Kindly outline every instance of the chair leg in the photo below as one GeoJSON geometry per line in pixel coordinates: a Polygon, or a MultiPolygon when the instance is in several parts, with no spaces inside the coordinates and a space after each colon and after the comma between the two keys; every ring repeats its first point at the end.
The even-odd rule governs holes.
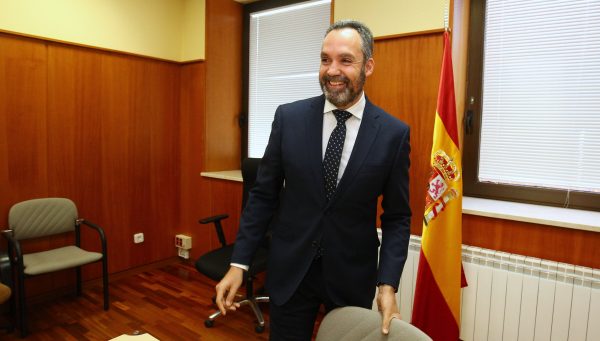
{"type": "Polygon", "coordinates": [[[82,294],[82,282],[81,271],[81,267],[77,267],[76,270],[76,294],[79,298],[82,294]]]}
{"type": "MultiPolygon", "coordinates": [[[[258,333],[262,333],[265,328],[265,323],[264,316],[261,311],[258,303],[269,302],[269,297],[265,296],[259,296],[257,297],[252,297],[241,300],[237,302],[240,306],[249,305],[255,315],[257,321],[257,325],[255,327],[255,331],[258,333]]],[[[211,328],[213,325],[216,318],[222,315],[221,311],[217,310],[206,319],[204,323],[207,328],[211,328]]]]}
{"type": "Polygon", "coordinates": [[[22,338],[26,337],[28,333],[28,330],[26,316],[27,316],[26,312],[25,295],[24,274],[19,270],[19,282],[18,287],[19,285],[18,296],[19,314],[18,323],[22,338]]]}
{"type": "Polygon", "coordinates": [[[104,310],[108,310],[109,308],[109,298],[108,277],[108,272],[107,261],[106,254],[105,256],[104,254],[102,264],[103,262],[103,286],[104,306],[104,310]]]}
{"type": "Polygon", "coordinates": [[[259,326],[264,328],[265,323],[264,318],[264,317],[256,300],[252,299],[249,302],[249,304],[253,311],[257,320],[258,327],[259,326]]]}

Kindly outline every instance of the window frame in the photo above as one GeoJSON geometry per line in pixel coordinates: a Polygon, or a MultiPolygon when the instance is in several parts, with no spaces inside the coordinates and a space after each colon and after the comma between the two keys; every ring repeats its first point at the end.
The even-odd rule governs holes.
{"type": "Polygon", "coordinates": [[[248,142],[249,112],[249,55],[250,15],[255,12],[272,9],[308,1],[309,0],[264,0],[243,5],[243,24],[242,49],[243,53],[242,60],[242,73],[243,77],[242,82],[242,113],[239,119],[239,123],[241,130],[241,156],[242,160],[248,157],[248,142]]]}
{"type": "Polygon", "coordinates": [[[469,19],[469,35],[468,39],[466,87],[464,125],[463,152],[463,183],[465,196],[512,201],[551,206],[572,208],[595,211],[600,211],[600,193],[596,193],[511,185],[482,182],[478,180],[479,153],[482,116],[482,91],[483,73],[485,14],[486,0],[471,0],[469,19]]]}

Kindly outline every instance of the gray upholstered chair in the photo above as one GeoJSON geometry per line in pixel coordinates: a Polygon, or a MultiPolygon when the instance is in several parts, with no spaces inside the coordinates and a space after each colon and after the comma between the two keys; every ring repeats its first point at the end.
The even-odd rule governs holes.
{"type": "Polygon", "coordinates": [[[380,313],[376,311],[357,307],[344,307],[332,310],[325,316],[321,323],[316,337],[316,341],[329,341],[333,340],[356,341],[430,341],[431,338],[414,326],[404,321],[395,319],[392,320],[388,336],[382,334],[381,329],[382,319],[380,313]]]}
{"type": "Polygon", "coordinates": [[[17,275],[18,313],[19,311],[18,326],[23,337],[27,335],[27,326],[24,282],[26,277],[38,275],[72,268],[76,268],[76,282],[77,295],[81,296],[81,266],[92,263],[102,261],[104,300],[104,311],[109,309],[108,287],[107,248],[104,232],[102,228],[88,221],[78,218],[77,208],[71,200],[63,198],[45,198],[25,201],[13,205],[9,212],[9,229],[2,234],[8,239],[8,251],[17,275]],[[24,240],[74,232],[74,244],[33,253],[23,253],[20,242],[24,240]],[[101,252],[86,251],[80,247],[81,226],[89,227],[98,233],[101,246],[101,252]]]}

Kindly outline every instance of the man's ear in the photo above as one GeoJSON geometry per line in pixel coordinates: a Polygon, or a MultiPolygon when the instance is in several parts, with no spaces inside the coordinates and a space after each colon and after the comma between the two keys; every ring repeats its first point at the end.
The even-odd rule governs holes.
{"type": "Polygon", "coordinates": [[[373,58],[369,58],[366,63],[365,66],[365,74],[367,77],[371,75],[374,71],[375,64],[373,58]]]}

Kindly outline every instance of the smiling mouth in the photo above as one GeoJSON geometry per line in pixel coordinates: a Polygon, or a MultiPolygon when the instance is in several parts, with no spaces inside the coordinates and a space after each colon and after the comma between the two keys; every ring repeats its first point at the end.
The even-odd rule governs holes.
{"type": "Polygon", "coordinates": [[[336,89],[342,88],[346,86],[346,82],[342,81],[335,81],[329,80],[327,83],[328,87],[336,89]]]}

